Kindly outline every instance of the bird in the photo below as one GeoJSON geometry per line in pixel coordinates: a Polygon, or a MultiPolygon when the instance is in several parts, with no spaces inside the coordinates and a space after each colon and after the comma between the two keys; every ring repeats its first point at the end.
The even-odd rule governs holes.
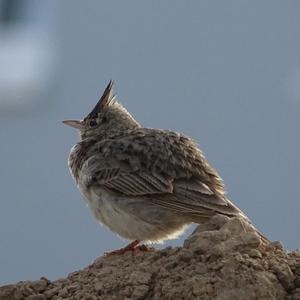
{"type": "Polygon", "coordinates": [[[78,130],[80,141],[72,147],[68,160],[69,169],[82,195],[97,221],[103,224],[120,237],[130,241],[126,247],[110,252],[114,254],[119,254],[138,249],[148,249],[145,245],[153,243],[161,243],[167,240],[179,237],[191,223],[202,224],[217,214],[233,217],[237,216],[249,220],[247,216],[234,204],[227,197],[223,181],[219,174],[208,162],[195,140],[181,133],[173,131],[143,127],[126,109],[117,99],[113,91],[113,81],[110,80],[101,97],[90,113],[80,120],[66,120],[62,122],[78,130]]]}

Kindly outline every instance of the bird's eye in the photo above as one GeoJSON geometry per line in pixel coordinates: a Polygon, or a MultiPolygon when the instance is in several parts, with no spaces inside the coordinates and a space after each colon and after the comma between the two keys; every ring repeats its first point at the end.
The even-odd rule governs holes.
{"type": "Polygon", "coordinates": [[[102,121],[104,123],[108,122],[107,121],[107,117],[105,116],[103,116],[102,121]]]}
{"type": "Polygon", "coordinates": [[[90,128],[91,127],[95,127],[97,124],[98,123],[94,120],[91,120],[89,123],[90,128]]]}

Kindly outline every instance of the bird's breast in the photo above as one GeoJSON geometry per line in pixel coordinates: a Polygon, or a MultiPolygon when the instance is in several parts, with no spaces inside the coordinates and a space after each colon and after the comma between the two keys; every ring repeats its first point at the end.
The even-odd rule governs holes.
{"type": "Polygon", "coordinates": [[[79,184],[77,184],[88,205],[93,214],[98,221],[106,226],[112,231],[122,237],[130,240],[153,241],[159,242],[167,239],[174,238],[183,232],[187,223],[185,219],[182,219],[175,215],[172,211],[157,207],[149,202],[146,202],[142,199],[122,197],[118,197],[102,188],[89,187],[79,184]]]}
{"type": "Polygon", "coordinates": [[[81,167],[84,157],[84,150],[80,144],[75,144],[71,149],[70,154],[68,160],[68,165],[72,176],[76,182],[78,181],[81,167]]]}
{"type": "Polygon", "coordinates": [[[81,193],[86,201],[88,206],[96,219],[101,223],[108,227],[112,231],[125,238],[135,240],[139,234],[136,231],[142,223],[135,216],[127,212],[124,208],[120,200],[113,195],[100,188],[88,188],[79,184],[78,185],[79,189],[81,193]]]}

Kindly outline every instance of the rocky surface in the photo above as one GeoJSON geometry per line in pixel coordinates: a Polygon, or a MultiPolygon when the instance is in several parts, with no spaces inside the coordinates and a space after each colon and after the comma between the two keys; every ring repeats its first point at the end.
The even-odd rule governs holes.
{"type": "Polygon", "coordinates": [[[249,299],[279,299],[300,300],[300,252],[286,252],[278,242],[269,243],[262,240],[252,227],[244,221],[237,218],[228,219],[222,216],[216,216],[207,224],[197,228],[193,234],[185,241],[183,247],[175,248],[170,247],[160,251],[127,253],[120,256],[105,256],[98,259],[91,265],[82,270],[70,274],[67,278],[54,281],[50,281],[45,278],[35,281],[26,281],[11,285],[0,287],[0,300],[43,300],[82,299],[86,300],[107,299],[115,300],[128,299],[214,299],[222,300],[249,299]]]}

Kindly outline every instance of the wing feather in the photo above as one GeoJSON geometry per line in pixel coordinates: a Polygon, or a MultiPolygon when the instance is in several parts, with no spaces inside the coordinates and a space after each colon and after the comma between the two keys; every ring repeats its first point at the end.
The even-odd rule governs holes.
{"type": "Polygon", "coordinates": [[[177,139],[181,141],[182,136],[174,134],[169,136],[167,141],[162,138],[154,141],[156,142],[156,148],[153,148],[153,144],[147,144],[140,135],[140,140],[128,142],[128,136],[126,142],[122,139],[118,140],[106,141],[105,147],[101,144],[95,144],[96,153],[85,162],[81,170],[82,174],[87,178],[92,178],[88,183],[89,186],[96,185],[107,189],[124,196],[142,198],[155,204],[175,211],[179,213],[186,214],[203,218],[208,218],[217,213],[222,213],[228,215],[242,214],[243,213],[226,198],[222,181],[218,174],[208,164],[199,149],[196,148],[195,144],[186,139],[183,141],[187,144],[179,154],[179,159],[175,158],[179,148],[176,145],[177,139]],[[168,151],[169,159],[162,151],[168,145],[168,151]],[[152,155],[146,155],[151,147],[152,155]],[[133,145],[139,145],[135,149],[133,145]],[[157,159],[160,157],[164,158],[161,160],[157,159]],[[152,163],[154,158],[155,164],[152,163]]]}

